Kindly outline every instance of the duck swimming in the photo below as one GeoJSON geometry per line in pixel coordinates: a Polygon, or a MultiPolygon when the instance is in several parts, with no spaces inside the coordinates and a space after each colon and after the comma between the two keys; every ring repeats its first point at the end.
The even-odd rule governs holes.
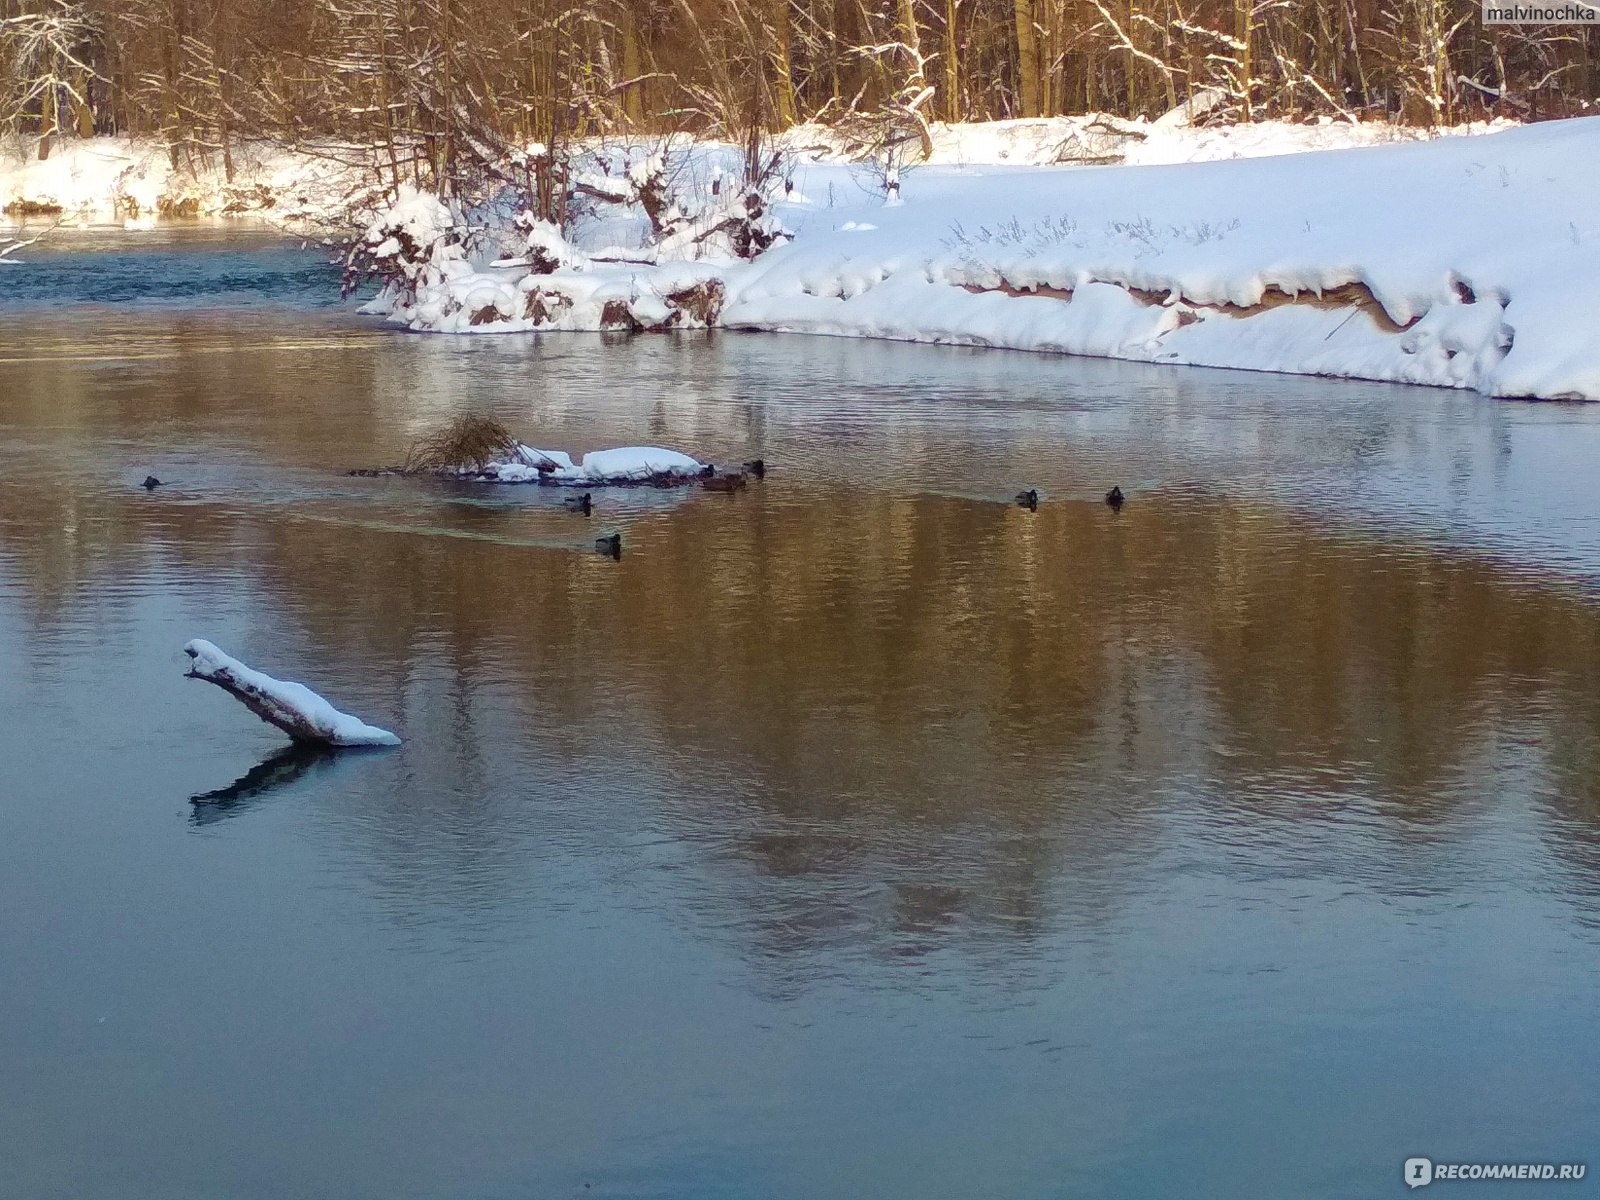
{"type": "Polygon", "coordinates": [[[585,492],[581,496],[565,498],[564,505],[567,509],[581,513],[585,516],[591,515],[593,505],[591,493],[585,492]]]}
{"type": "Polygon", "coordinates": [[[1125,502],[1125,498],[1120,486],[1115,486],[1105,495],[1105,503],[1115,511],[1119,511],[1125,502]]]}
{"type": "Polygon", "coordinates": [[[622,541],[620,533],[616,533],[594,539],[596,552],[620,561],[622,549],[622,541]]]}
{"type": "Polygon", "coordinates": [[[766,465],[763,459],[758,458],[753,460],[746,461],[743,465],[744,471],[758,480],[764,479],[766,470],[766,465]]]}
{"type": "Polygon", "coordinates": [[[1036,489],[1029,489],[1015,496],[1015,503],[1031,512],[1037,512],[1039,497],[1036,489]]]}
{"type": "Polygon", "coordinates": [[[140,486],[149,491],[154,489],[162,485],[162,481],[151,475],[148,474],[140,486]]]}
{"type": "Polygon", "coordinates": [[[737,472],[703,479],[701,485],[704,490],[731,493],[743,488],[748,484],[744,472],[737,472]]]}

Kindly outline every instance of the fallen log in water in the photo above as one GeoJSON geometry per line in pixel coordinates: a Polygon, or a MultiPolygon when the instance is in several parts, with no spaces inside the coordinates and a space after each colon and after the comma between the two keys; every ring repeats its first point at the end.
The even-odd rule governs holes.
{"type": "Polygon", "coordinates": [[[325,699],[300,683],[281,681],[252,669],[221,651],[211,642],[196,639],[183,648],[192,661],[188,675],[209,682],[228,692],[263,720],[283,730],[298,744],[328,747],[385,746],[400,745],[400,739],[391,732],[367,724],[333,707],[325,699]]]}

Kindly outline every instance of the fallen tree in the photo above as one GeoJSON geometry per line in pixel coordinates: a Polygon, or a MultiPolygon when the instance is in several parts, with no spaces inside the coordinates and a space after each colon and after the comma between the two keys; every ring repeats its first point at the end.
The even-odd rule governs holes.
{"type": "Polygon", "coordinates": [[[192,661],[187,675],[216,685],[236,698],[258,717],[284,731],[299,745],[330,747],[388,746],[400,744],[400,739],[391,732],[367,724],[333,707],[325,699],[300,683],[281,681],[251,668],[224,653],[211,642],[194,639],[183,648],[192,661]]]}

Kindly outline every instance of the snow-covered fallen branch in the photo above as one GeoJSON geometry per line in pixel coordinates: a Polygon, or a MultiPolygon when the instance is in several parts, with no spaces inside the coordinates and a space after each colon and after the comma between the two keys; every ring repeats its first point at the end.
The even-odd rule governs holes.
{"type": "Polygon", "coordinates": [[[194,639],[183,648],[192,661],[188,676],[210,682],[228,692],[263,720],[285,731],[296,743],[334,747],[397,746],[401,740],[391,732],[367,724],[333,707],[323,698],[300,683],[282,681],[252,669],[229,656],[209,641],[194,639]]]}
{"type": "Polygon", "coordinates": [[[55,221],[47,228],[29,237],[19,236],[24,231],[20,229],[16,235],[0,236],[0,265],[13,265],[20,261],[11,257],[15,252],[37,243],[47,234],[57,227],[60,221],[55,221]]]}

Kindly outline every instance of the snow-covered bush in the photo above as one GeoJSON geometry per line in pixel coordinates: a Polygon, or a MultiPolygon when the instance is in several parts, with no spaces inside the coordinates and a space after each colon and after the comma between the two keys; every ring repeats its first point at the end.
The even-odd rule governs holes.
{"type": "Polygon", "coordinates": [[[479,233],[467,222],[456,205],[403,183],[395,200],[373,214],[364,231],[345,246],[343,288],[346,296],[373,278],[382,284],[379,295],[362,310],[383,315],[411,306],[423,290],[446,283],[450,279],[471,273],[470,257],[476,248],[479,233]]]}
{"type": "Polygon", "coordinates": [[[514,220],[515,227],[524,234],[525,250],[521,261],[531,275],[547,275],[564,268],[576,265],[580,259],[556,225],[540,218],[529,210],[522,210],[514,220]]]}

